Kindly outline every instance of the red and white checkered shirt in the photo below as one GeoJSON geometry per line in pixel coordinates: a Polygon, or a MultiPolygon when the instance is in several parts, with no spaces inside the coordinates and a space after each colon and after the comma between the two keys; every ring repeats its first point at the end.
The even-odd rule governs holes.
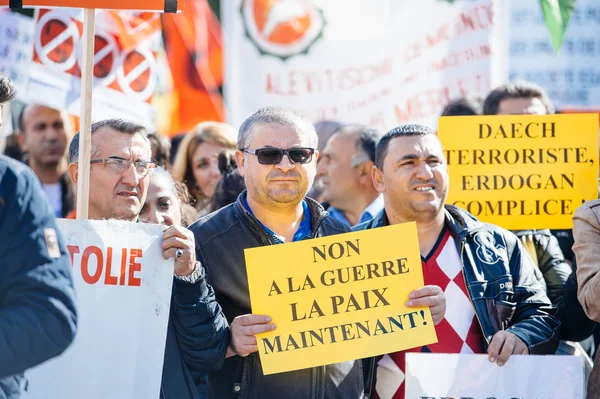
{"type": "Polygon", "coordinates": [[[422,263],[425,285],[439,285],[445,293],[446,299],[446,311],[444,319],[435,327],[438,339],[438,343],[385,355],[379,360],[377,368],[377,382],[376,389],[377,397],[381,399],[404,399],[405,353],[410,352],[453,353],[484,353],[483,335],[472,304],[468,295],[462,270],[462,265],[458,251],[448,229],[444,227],[436,244],[426,259],[422,259],[422,263]]]}

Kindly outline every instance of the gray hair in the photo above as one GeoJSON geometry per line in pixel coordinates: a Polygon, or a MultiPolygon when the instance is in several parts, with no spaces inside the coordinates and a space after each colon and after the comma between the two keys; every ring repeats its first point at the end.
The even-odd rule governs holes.
{"type": "Polygon", "coordinates": [[[376,148],[378,143],[382,136],[382,134],[377,130],[367,125],[354,124],[341,127],[332,137],[339,135],[347,135],[356,136],[355,149],[355,153],[352,157],[350,166],[354,167],[369,161],[375,163],[376,148]]]}
{"type": "MultiPolygon", "coordinates": [[[[137,123],[120,119],[105,119],[91,125],[91,133],[92,135],[102,128],[107,127],[121,133],[132,135],[139,133],[148,143],[150,145],[149,141],[147,137],[148,132],[147,128],[137,123]]],[[[70,163],[78,163],[79,153],[79,141],[80,131],[73,138],[69,146],[68,161],[70,163]]],[[[92,144],[91,151],[92,157],[99,153],[99,151],[96,145],[92,144]]]]}
{"type": "Polygon", "coordinates": [[[278,106],[263,107],[247,118],[242,124],[239,129],[237,144],[237,148],[241,150],[246,149],[250,146],[252,130],[257,124],[276,124],[285,126],[289,126],[309,137],[309,146],[316,148],[318,144],[318,137],[313,125],[308,119],[298,112],[290,108],[278,106]]]}

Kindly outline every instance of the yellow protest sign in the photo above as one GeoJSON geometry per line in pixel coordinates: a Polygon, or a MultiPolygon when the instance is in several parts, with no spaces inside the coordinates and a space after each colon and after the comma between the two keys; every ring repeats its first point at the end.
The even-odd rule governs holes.
{"type": "Polygon", "coordinates": [[[585,201],[598,198],[598,114],[561,114],[540,116],[528,115],[445,117],[439,119],[438,134],[443,146],[448,163],[450,180],[449,196],[447,202],[465,209],[483,221],[493,223],[512,230],[541,228],[562,229],[572,228],[572,216],[576,208],[585,201]]]}
{"type": "Polygon", "coordinates": [[[285,244],[246,249],[245,256],[251,303],[253,314],[269,314],[278,328],[272,332],[256,336],[264,375],[307,368],[388,353],[438,342],[429,308],[407,308],[408,293],[423,286],[423,275],[415,222],[403,224],[285,244]]]}

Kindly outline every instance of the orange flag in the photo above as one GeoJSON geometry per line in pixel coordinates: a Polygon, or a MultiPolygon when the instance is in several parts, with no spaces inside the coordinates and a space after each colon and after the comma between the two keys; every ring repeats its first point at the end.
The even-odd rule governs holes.
{"type": "Polygon", "coordinates": [[[199,0],[186,3],[186,7],[183,13],[175,15],[162,14],[165,47],[172,75],[173,85],[171,122],[168,134],[173,135],[191,130],[198,122],[209,120],[218,121],[224,121],[224,104],[219,89],[223,82],[223,56],[220,24],[216,18],[206,0],[199,0]]]}

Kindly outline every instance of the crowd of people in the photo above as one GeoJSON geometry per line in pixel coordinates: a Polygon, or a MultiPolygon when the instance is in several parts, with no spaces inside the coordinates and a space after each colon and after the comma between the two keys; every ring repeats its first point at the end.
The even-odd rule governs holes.
{"type": "MultiPolygon", "coordinates": [[[[514,355],[562,353],[594,357],[596,347],[595,326],[600,319],[599,288],[600,201],[589,201],[575,213],[573,231],[530,230],[513,232],[482,222],[464,210],[446,203],[449,187],[448,167],[436,132],[426,126],[410,124],[397,127],[384,134],[368,126],[331,121],[312,123],[295,111],[284,107],[265,107],[250,115],[237,130],[226,123],[204,122],[170,141],[136,123],[117,119],[102,120],[92,125],[89,219],[115,219],[167,225],[162,242],[163,256],[175,259],[174,281],[161,386],[161,398],[404,398],[405,354],[411,352],[488,354],[490,361],[502,367],[514,355]],[[439,342],[377,357],[270,375],[263,375],[255,335],[277,329],[270,315],[252,315],[243,249],[416,221],[425,285],[410,294],[407,307],[430,307],[439,342]]],[[[55,217],[75,218],[75,194],[79,179],[79,142],[64,111],[29,103],[19,112],[13,147],[6,150],[16,160],[0,154],[0,258],[4,259],[0,282],[0,397],[19,398],[25,370],[63,352],[73,339],[78,319],[65,244],[55,224],[55,217]]],[[[555,112],[543,89],[528,82],[513,82],[492,90],[486,98],[464,97],[448,104],[441,115],[551,114],[555,112]]],[[[15,98],[15,88],[7,78],[0,76],[0,107],[15,98]]],[[[600,397],[600,371],[595,367],[589,377],[588,396],[600,397]]]]}

